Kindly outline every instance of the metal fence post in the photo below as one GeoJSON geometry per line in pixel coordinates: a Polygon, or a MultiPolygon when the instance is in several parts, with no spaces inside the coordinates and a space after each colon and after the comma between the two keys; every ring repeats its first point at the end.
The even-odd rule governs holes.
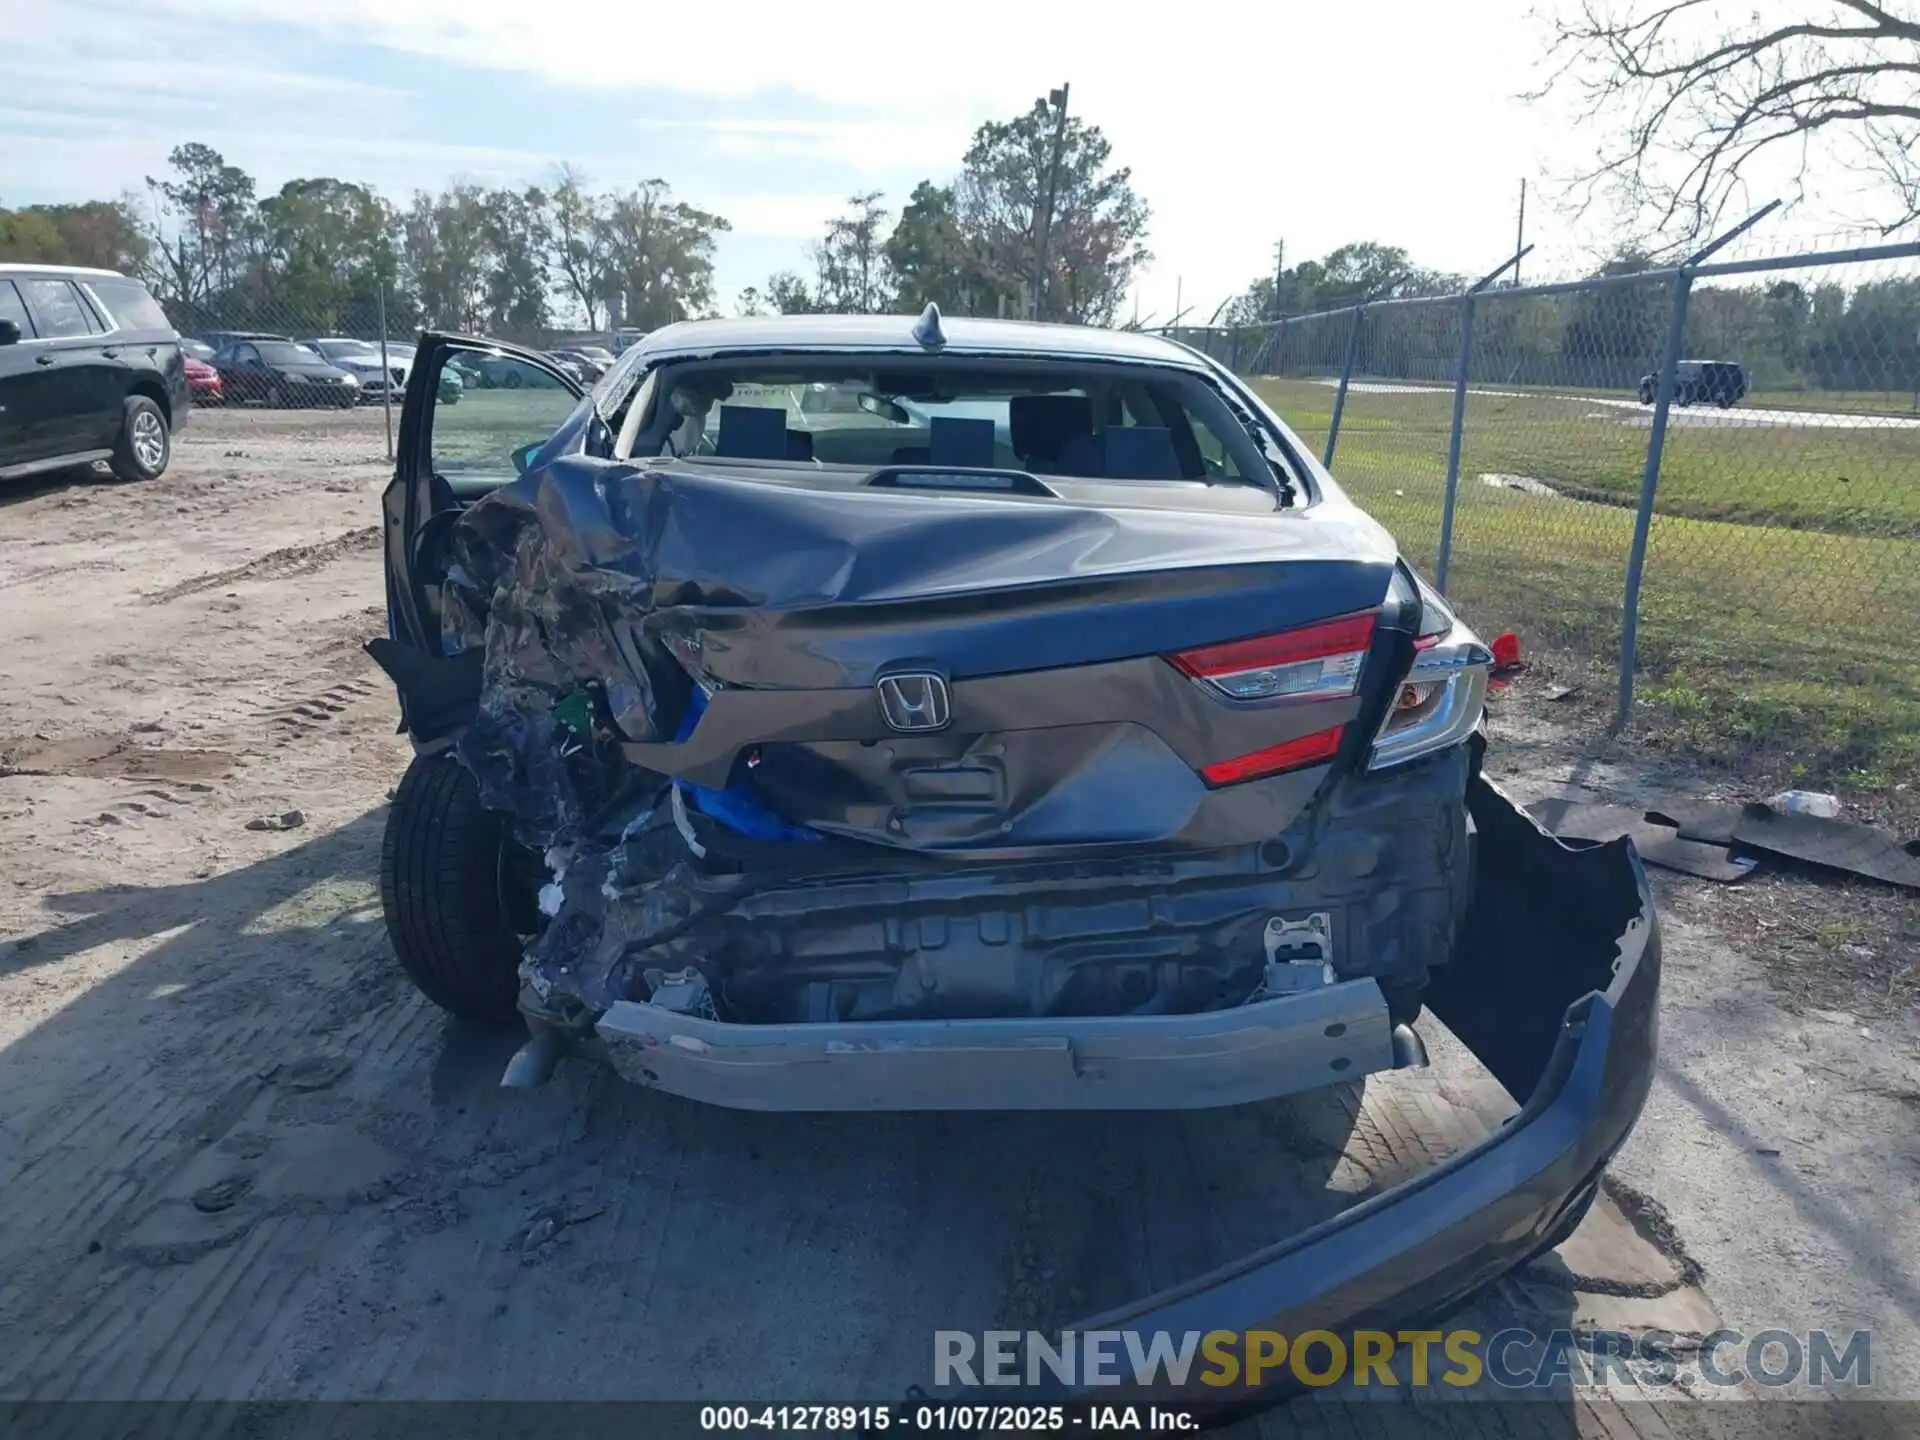
{"type": "Polygon", "coordinates": [[[1623,597],[1619,687],[1614,729],[1624,727],[1631,718],[1635,684],[1639,601],[1652,516],[1694,272],[1703,261],[1779,207],[1781,201],[1775,200],[1689,257],[1674,272],[1672,305],[1656,385],[1655,401],[1623,597]]]}
{"type": "Polygon", "coordinates": [[[1692,282],[1691,270],[1684,268],[1674,274],[1669,321],[1656,380],[1655,400],[1625,583],[1623,605],[1618,703],[1614,728],[1626,725],[1632,713],[1636,659],[1638,607],[1651,521],[1692,282]]]}
{"type": "Polygon", "coordinates": [[[1470,365],[1473,317],[1476,296],[1494,283],[1509,269],[1517,266],[1533,247],[1525,245],[1499,267],[1483,276],[1461,296],[1460,336],[1461,340],[1459,364],[1456,371],[1440,540],[1436,566],[1435,587],[1443,596],[1446,592],[1450,564],[1460,456],[1470,365]]]}
{"type": "Polygon", "coordinates": [[[1343,363],[1322,458],[1323,468],[1331,470],[1356,353],[1358,334],[1365,307],[1361,305],[1352,310],[1343,363]]]}
{"type": "Polygon", "coordinates": [[[1468,388],[1475,302],[1475,292],[1470,291],[1460,300],[1460,351],[1455,380],[1441,524],[1434,585],[1441,595],[1446,595],[1449,574],[1458,487],[1460,458],[1468,388]]]}
{"type": "Polygon", "coordinates": [[[1236,327],[1230,331],[1228,368],[1233,374],[1239,375],[1240,337],[1240,330],[1236,327]]]}
{"type": "Polygon", "coordinates": [[[395,457],[391,400],[392,370],[389,360],[386,314],[386,284],[383,276],[377,287],[378,320],[380,335],[380,348],[383,379],[383,404],[386,434],[387,461],[392,462],[395,457]]]}

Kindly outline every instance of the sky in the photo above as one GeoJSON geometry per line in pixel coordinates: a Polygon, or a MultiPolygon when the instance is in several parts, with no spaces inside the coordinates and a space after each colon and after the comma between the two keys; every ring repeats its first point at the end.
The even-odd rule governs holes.
{"type": "MultiPolygon", "coordinates": [[[[1512,250],[1521,180],[1529,180],[1527,279],[1580,273],[1610,240],[1600,220],[1558,204],[1553,181],[1591,158],[1595,141],[1561,88],[1540,102],[1518,98],[1542,82],[1546,31],[1526,0],[1378,1],[1348,6],[1292,0],[1141,8],[1034,0],[923,7],[730,2],[711,6],[596,0],[109,0],[0,0],[0,206],[110,197],[164,171],[167,151],[186,140],[211,144],[271,192],[292,177],[328,175],[371,184],[396,199],[464,177],[490,184],[539,184],[568,161],[601,188],[665,177],[681,197],[732,221],[716,255],[720,308],[779,268],[807,269],[807,248],[850,193],[881,188],[896,208],[920,178],[950,179],[978,123],[1011,116],[1066,81],[1073,113],[1102,128],[1152,210],[1152,264],[1135,289],[1139,313],[1163,322],[1182,308],[1195,323],[1272,266],[1279,241],[1290,264],[1362,238],[1403,246],[1424,266],[1470,274],[1493,268],[1512,250]]],[[[1768,224],[1774,241],[1836,228],[1805,206],[1768,224]]]]}

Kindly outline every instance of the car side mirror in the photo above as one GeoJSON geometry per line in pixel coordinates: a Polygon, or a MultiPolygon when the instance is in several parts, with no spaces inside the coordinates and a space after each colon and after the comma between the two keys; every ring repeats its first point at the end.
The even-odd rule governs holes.
{"type": "Polygon", "coordinates": [[[10,345],[18,343],[23,336],[18,324],[14,321],[0,318],[0,345],[10,345]]]}
{"type": "Polygon", "coordinates": [[[524,474],[529,461],[534,453],[540,448],[542,442],[531,442],[515,449],[512,453],[512,460],[517,474],[524,474]]]}

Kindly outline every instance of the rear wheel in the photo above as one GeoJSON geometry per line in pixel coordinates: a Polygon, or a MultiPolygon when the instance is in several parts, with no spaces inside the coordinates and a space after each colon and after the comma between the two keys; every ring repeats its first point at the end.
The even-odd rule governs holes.
{"type": "Polygon", "coordinates": [[[170,459],[170,430],[165,415],[153,400],[136,394],[125,399],[123,410],[123,422],[115,443],[109,464],[113,475],[124,481],[141,481],[157,479],[166,469],[170,459]]]}
{"type": "Polygon", "coordinates": [[[387,929],[398,960],[410,979],[437,1006],[464,1019],[504,1025],[516,1017],[523,935],[537,928],[537,887],[529,853],[512,841],[503,818],[483,808],[473,776],[449,755],[414,758],[401,782],[388,816],[381,856],[381,894],[387,929]]]}

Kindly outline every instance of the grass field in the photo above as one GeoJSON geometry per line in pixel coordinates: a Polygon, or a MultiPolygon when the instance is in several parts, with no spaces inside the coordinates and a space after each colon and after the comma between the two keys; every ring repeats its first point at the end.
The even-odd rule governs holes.
{"type": "MultiPolygon", "coordinates": [[[[1681,424],[1670,429],[1642,595],[1638,726],[1756,776],[1860,790],[1920,779],[1920,655],[1914,633],[1920,614],[1920,428],[1681,424]]],[[[1605,670],[1617,663],[1624,579],[1648,434],[1646,413],[1553,395],[1472,396],[1464,435],[1450,591],[1484,634],[1514,628],[1529,647],[1605,670]]],[[[1395,532],[1411,559],[1431,570],[1438,543],[1452,396],[1443,391],[1349,394],[1333,469],[1344,486],[1395,532]]],[[[1259,380],[1256,387],[1316,450],[1324,441],[1335,392],[1317,381],[1259,380]]]]}

